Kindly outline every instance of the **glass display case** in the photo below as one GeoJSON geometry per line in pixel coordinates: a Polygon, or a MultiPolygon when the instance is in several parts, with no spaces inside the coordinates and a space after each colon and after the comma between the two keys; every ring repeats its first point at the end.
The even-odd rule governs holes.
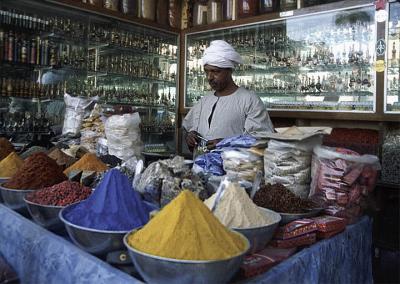
{"type": "Polygon", "coordinates": [[[389,15],[387,41],[387,59],[386,82],[385,112],[400,113],[400,2],[394,2],[389,4],[389,15]]]}
{"type": "Polygon", "coordinates": [[[376,30],[375,23],[375,7],[369,4],[364,6],[345,10],[325,12],[234,27],[217,29],[211,31],[188,33],[186,37],[185,107],[190,107],[210,90],[201,65],[201,57],[204,50],[212,40],[223,39],[230,43],[243,57],[245,63],[234,70],[233,76],[236,83],[257,93],[268,108],[274,110],[367,112],[375,112],[375,73],[373,66],[375,59],[374,47],[376,30]]]}
{"type": "Polygon", "coordinates": [[[118,105],[127,105],[140,113],[142,121],[142,139],[146,147],[155,151],[175,152],[175,106],[177,91],[177,59],[178,35],[129,22],[90,13],[49,3],[29,0],[14,1],[6,0],[0,2],[0,86],[2,121],[6,128],[11,124],[24,125],[26,111],[18,111],[18,121],[10,121],[14,115],[10,115],[7,105],[13,101],[34,102],[37,107],[33,110],[29,110],[29,116],[46,117],[50,126],[60,122],[60,114],[46,112],[47,108],[43,103],[63,100],[64,93],[76,96],[92,97],[97,95],[106,109],[118,105]]]}

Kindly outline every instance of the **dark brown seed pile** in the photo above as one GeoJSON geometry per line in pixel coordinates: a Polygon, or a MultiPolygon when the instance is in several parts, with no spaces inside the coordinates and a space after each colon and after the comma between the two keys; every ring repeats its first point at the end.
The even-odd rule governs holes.
{"type": "Polygon", "coordinates": [[[304,213],[308,210],[317,206],[310,200],[305,200],[298,197],[283,185],[278,183],[273,185],[270,184],[262,185],[260,189],[256,193],[253,200],[256,205],[262,207],[266,208],[282,213],[304,213]]]}

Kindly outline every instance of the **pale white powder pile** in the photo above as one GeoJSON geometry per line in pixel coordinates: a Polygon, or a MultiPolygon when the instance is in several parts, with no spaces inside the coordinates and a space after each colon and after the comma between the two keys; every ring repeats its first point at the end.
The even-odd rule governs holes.
{"type": "MultiPolygon", "coordinates": [[[[273,223],[272,218],[269,218],[261,209],[256,206],[245,191],[239,184],[230,182],[227,186],[214,212],[214,214],[219,220],[224,225],[231,228],[247,228],[263,226],[273,223]]],[[[214,194],[208,199],[204,201],[205,205],[211,210],[217,194],[214,194]]]]}

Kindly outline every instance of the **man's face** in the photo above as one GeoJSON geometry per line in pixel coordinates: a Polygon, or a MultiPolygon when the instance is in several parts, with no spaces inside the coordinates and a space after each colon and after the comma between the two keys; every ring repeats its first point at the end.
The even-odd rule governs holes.
{"type": "Polygon", "coordinates": [[[232,70],[228,68],[221,68],[213,66],[207,64],[204,66],[204,70],[206,74],[207,79],[212,89],[216,91],[221,91],[225,89],[230,81],[232,72],[232,70]]]}

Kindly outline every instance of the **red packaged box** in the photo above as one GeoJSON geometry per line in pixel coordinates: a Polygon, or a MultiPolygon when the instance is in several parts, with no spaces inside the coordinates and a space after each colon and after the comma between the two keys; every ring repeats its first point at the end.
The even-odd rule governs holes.
{"type": "Polygon", "coordinates": [[[274,238],[283,240],[292,238],[307,234],[312,232],[317,231],[317,227],[314,221],[315,220],[303,218],[305,219],[301,219],[293,221],[279,228],[274,238]]]}
{"type": "Polygon", "coordinates": [[[346,226],[346,222],[347,223],[346,219],[332,216],[319,216],[312,219],[315,221],[317,228],[318,231],[321,232],[342,231],[346,226]]]}
{"type": "Polygon", "coordinates": [[[316,233],[309,233],[311,234],[301,235],[301,236],[289,239],[281,240],[275,239],[271,241],[270,245],[279,248],[292,248],[301,246],[310,245],[316,242],[316,233]]]}
{"type": "Polygon", "coordinates": [[[285,249],[269,247],[255,254],[250,255],[245,257],[242,265],[241,266],[241,274],[245,277],[251,277],[265,272],[272,267],[277,264],[286,259],[290,256],[296,252],[296,248],[285,249]]]}
{"type": "Polygon", "coordinates": [[[344,228],[341,228],[337,230],[326,232],[318,231],[317,234],[317,238],[320,239],[325,239],[330,238],[344,231],[345,230],[345,226],[344,228]]]}

